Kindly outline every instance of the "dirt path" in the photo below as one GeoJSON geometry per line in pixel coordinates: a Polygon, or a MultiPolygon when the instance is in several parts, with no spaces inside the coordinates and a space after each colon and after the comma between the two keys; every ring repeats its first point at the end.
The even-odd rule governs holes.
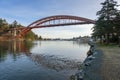
{"type": "Polygon", "coordinates": [[[101,74],[102,80],[120,80],[120,48],[118,47],[100,47],[100,48],[103,52],[102,60],[101,67],[101,74]]]}

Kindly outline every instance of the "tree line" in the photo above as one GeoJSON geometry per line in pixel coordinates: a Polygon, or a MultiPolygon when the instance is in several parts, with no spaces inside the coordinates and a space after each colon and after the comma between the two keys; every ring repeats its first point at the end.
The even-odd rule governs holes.
{"type": "MultiPolygon", "coordinates": [[[[4,37],[12,37],[14,35],[12,35],[14,31],[13,28],[15,28],[26,27],[22,25],[17,22],[16,20],[14,21],[10,24],[5,20],[7,19],[4,19],[0,18],[0,36],[1,36],[5,35],[4,37]],[[4,34],[8,34],[6,35],[4,34]]],[[[36,34],[31,31],[30,31],[22,38],[27,39],[35,40],[33,39],[39,39],[39,38],[36,34]]],[[[41,39],[41,36],[40,37],[41,39]]]]}
{"type": "Polygon", "coordinates": [[[100,11],[98,11],[96,15],[99,17],[97,18],[95,26],[93,28],[93,32],[92,37],[96,40],[98,40],[99,38],[100,42],[108,44],[111,43],[116,43],[116,44],[120,43],[120,10],[118,8],[119,6],[117,2],[113,0],[105,0],[102,4],[101,2],[102,7],[100,11]]]}

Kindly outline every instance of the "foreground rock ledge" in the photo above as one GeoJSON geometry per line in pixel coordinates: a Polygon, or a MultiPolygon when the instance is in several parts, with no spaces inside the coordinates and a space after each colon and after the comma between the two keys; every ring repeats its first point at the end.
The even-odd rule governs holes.
{"type": "Polygon", "coordinates": [[[101,76],[99,75],[100,73],[101,61],[102,51],[96,49],[96,44],[95,43],[90,41],[90,42],[87,43],[90,45],[90,49],[87,54],[88,56],[87,57],[83,63],[80,70],[78,70],[78,71],[75,75],[75,79],[72,80],[101,80],[101,76]]]}

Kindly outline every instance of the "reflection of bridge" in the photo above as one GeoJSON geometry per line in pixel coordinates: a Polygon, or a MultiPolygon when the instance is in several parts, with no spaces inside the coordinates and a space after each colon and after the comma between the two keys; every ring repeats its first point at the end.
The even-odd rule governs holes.
{"type": "Polygon", "coordinates": [[[62,15],[58,15],[56,16],[52,16],[41,19],[34,22],[29,25],[25,28],[23,28],[19,34],[17,34],[16,38],[22,37],[23,36],[32,29],[35,28],[40,28],[51,27],[60,26],[73,25],[88,24],[95,24],[95,22],[96,21],[85,18],[74,16],[62,15]]]}

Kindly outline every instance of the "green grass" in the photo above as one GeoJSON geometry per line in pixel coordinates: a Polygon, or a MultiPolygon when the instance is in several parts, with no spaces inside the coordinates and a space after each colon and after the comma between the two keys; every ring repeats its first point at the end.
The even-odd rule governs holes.
{"type": "Polygon", "coordinates": [[[106,44],[100,43],[96,43],[98,47],[102,48],[100,47],[107,48],[120,48],[117,44],[106,44]]]}

